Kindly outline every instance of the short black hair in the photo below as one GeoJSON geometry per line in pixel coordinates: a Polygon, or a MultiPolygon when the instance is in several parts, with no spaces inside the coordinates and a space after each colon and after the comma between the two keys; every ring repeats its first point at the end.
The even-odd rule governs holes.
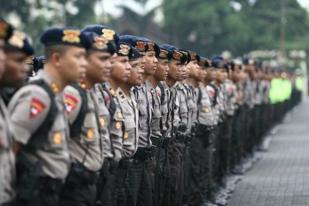
{"type": "Polygon", "coordinates": [[[51,46],[46,46],[44,50],[44,55],[46,59],[47,62],[51,57],[53,55],[51,54],[58,53],[62,54],[66,52],[69,47],[70,47],[72,46],[64,45],[49,45],[51,46]]]}

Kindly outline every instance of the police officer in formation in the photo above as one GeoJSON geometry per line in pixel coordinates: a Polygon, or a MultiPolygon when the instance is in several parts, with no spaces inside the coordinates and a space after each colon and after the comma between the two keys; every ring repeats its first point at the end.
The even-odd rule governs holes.
{"type": "Polygon", "coordinates": [[[275,70],[248,57],[239,60],[229,61],[219,56],[215,56],[210,60],[194,52],[168,44],[160,45],[148,38],[130,35],[119,35],[110,27],[103,25],[89,25],[81,30],[69,27],[52,27],[43,32],[40,40],[44,47],[44,56],[32,57],[34,52],[26,33],[17,30],[0,18],[0,84],[1,88],[0,111],[0,205],[56,206],[60,205],[105,206],[138,206],[170,206],[216,204],[216,193],[226,186],[227,175],[243,173],[242,163],[258,149],[267,131],[282,118],[285,113],[300,101],[289,97],[299,97],[300,90],[291,90],[290,96],[279,99],[271,95],[279,93],[273,89],[280,83],[290,89],[297,78],[282,71],[275,70]]]}

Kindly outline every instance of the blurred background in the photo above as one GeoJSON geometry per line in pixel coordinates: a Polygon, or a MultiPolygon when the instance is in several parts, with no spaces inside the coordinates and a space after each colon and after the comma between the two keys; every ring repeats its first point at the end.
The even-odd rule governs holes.
{"type": "Polygon", "coordinates": [[[25,31],[31,35],[38,56],[42,50],[39,41],[40,33],[48,27],[58,25],[76,26],[81,28],[88,24],[100,23],[109,25],[121,34],[132,34],[147,37],[161,43],[172,43],[179,47],[193,50],[206,57],[210,57],[216,54],[222,54],[229,58],[249,53],[253,56],[263,59],[276,57],[278,61],[290,68],[305,67],[304,63],[309,62],[306,54],[309,50],[309,0],[1,0],[0,12],[2,16],[17,27],[25,31]]]}

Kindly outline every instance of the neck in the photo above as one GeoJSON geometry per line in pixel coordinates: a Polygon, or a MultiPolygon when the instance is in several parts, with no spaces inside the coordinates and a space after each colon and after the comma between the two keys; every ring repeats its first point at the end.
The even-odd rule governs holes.
{"type": "Polygon", "coordinates": [[[58,87],[61,92],[64,88],[66,86],[70,84],[70,82],[65,81],[62,75],[60,74],[59,73],[56,68],[55,68],[51,65],[47,63],[46,65],[45,63],[44,70],[47,74],[51,76],[52,80],[55,84],[57,84],[58,87]]]}
{"type": "Polygon", "coordinates": [[[87,77],[83,80],[82,81],[85,85],[87,89],[91,89],[94,85],[95,83],[88,78],[87,77]]]}
{"type": "Polygon", "coordinates": [[[166,84],[170,87],[174,85],[177,81],[175,81],[175,80],[168,77],[166,81],[166,84]]]}
{"type": "Polygon", "coordinates": [[[124,83],[120,85],[120,87],[127,96],[130,96],[130,91],[132,87],[132,86],[126,83],[124,83]]]}
{"type": "Polygon", "coordinates": [[[108,82],[109,82],[112,88],[112,89],[116,90],[119,86],[119,84],[112,78],[110,78],[108,82]]]}
{"type": "Polygon", "coordinates": [[[147,79],[153,87],[157,86],[159,82],[153,75],[149,76],[148,77],[147,79]]]}
{"type": "Polygon", "coordinates": [[[190,85],[190,86],[197,87],[197,83],[198,84],[195,78],[189,77],[186,81],[186,83],[190,85]]]}

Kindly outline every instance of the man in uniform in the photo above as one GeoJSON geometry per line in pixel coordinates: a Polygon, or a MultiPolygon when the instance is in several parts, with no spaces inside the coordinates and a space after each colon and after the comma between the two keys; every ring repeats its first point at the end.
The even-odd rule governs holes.
{"type": "Polygon", "coordinates": [[[246,79],[244,82],[244,88],[243,86],[244,92],[244,104],[245,120],[246,126],[244,131],[245,143],[246,156],[251,155],[252,155],[253,149],[253,145],[254,137],[252,133],[254,127],[254,123],[252,121],[254,117],[253,108],[254,110],[254,84],[255,86],[254,79],[254,60],[250,58],[246,57],[243,60],[244,67],[244,71],[247,75],[246,79]]]}
{"type": "MultiPolygon", "coordinates": [[[[9,119],[9,115],[6,107],[3,101],[2,96],[0,99],[0,129],[1,127],[0,134],[0,205],[2,206],[9,205],[13,200],[15,196],[14,184],[15,178],[15,159],[13,151],[13,141],[11,132],[11,124],[9,119]]],[[[7,41],[12,35],[13,27],[4,20],[0,18],[0,83],[3,74],[5,70],[5,59],[6,57],[4,52],[4,48],[7,41]]]]}
{"type": "Polygon", "coordinates": [[[82,78],[79,83],[68,86],[64,89],[65,102],[70,126],[70,133],[69,146],[71,158],[73,162],[63,190],[61,194],[61,205],[77,205],[92,206],[96,205],[96,184],[99,176],[99,172],[103,166],[104,154],[103,141],[108,133],[108,129],[106,121],[109,117],[108,109],[105,104],[103,96],[95,93],[94,89],[94,85],[102,82],[109,77],[111,66],[110,60],[115,51],[114,44],[102,36],[98,36],[96,33],[84,32],[88,38],[90,45],[86,55],[87,64],[86,69],[86,76],[82,78]]]}
{"type": "MultiPolygon", "coordinates": [[[[180,125],[182,115],[180,112],[180,92],[178,87],[179,81],[183,81],[184,70],[183,68],[187,61],[188,57],[177,48],[171,45],[165,44],[163,45],[159,46],[168,51],[172,58],[169,62],[169,69],[168,76],[166,82],[168,86],[169,94],[168,110],[167,128],[165,132],[166,138],[169,138],[169,142],[167,148],[167,162],[168,162],[166,170],[167,176],[166,185],[164,191],[164,195],[162,205],[180,205],[182,202],[183,180],[183,167],[182,162],[183,142],[183,138],[186,131],[185,118],[180,125]]],[[[183,96],[182,101],[186,98],[183,96]]],[[[183,108],[181,111],[185,110],[183,108]]]]}
{"type": "Polygon", "coordinates": [[[104,80],[104,82],[95,85],[95,90],[97,94],[103,96],[109,113],[109,118],[106,119],[106,125],[108,125],[109,134],[105,134],[103,144],[104,152],[104,164],[100,174],[97,190],[97,203],[100,205],[113,205],[115,200],[114,190],[115,188],[115,179],[116,171],[119,162],[122,157],[123,137],[123,116],[119,104],[119,100],[116,92],[119,87],[121,82],[128,80],[131,67],[128,61],[128,57],[130,49],[127,45],[118,44],[118,40],[119,38],[115,31],[104,25],[91,25],[84,28],[82,32],[92,32],[106,39],[116,45],[116,53],[111,58],[111,69],[109,77],[104,80]]]}
{"type": "Polygon", "coordinates": [[[171,57],[167,51],[159,46],[159,52],[157,56],[158,61],[157,65],[157,69],[154,75],[149,78],[152,87],[150,91],[151,91],[153,98],[153,115],[151,124],[152,134],[151,139],[154,146],[156,146],[155,157],[156,163],[154,185],[154,191],[153,195],[154,201],[154,205],[161,205],[162,199],[162,193],[166,179],[164,176],[164,170],[166,159],[166,151],[167,139],[163,134],[166,129],[167,111],[168,111],[164,88],[162,84],[164,84],[168,74],[168,64],[171,57]]]}
{"type": "Polygon", "coordinates": [[[153,205],[153,196],[152,192],[153,188],[153,182],[155,163],[154,163],[152,142],[150,138],[151,136],[151,125],[152,115],[153,97],[150,91],[150,83],[146,80],[155,73],[157,66],[157,60],[156,56],[158,49],[157,45],[152,41],[148,39],[141,37],[137,37],[129,35],[125,35],[124,39],[125,37],[132,47],[134,47],[140,51],[143,55],[143,61],[145,62],[144,71],[144,83],[140,86],[133,88],[133,93],[134,93],[139,110],[139,135],[138,148],[134,156],[134,160],[131,167],[131,171],[135,175],[130,177],[129,187],[131,188],[132,196],[131,205],[137,205],[141,204],[144,205],[153,205]]]}
{"type": "MultiPolygon", "coordinates": [[[[80,77],[84,75],[86,62],[84,57],[85,55],[86,41],[85,37],[79,30],[70,28],[50,28],[45,31],[41,37],[41,41],[45,47],[46,63],[43,70],[37,75],[41,78],[20,89],[13,97],[10,102],[9,107],[13,125],[14,137],[17,143],[17,174],[18,178],[17,187],[17,205],[59,205],[59,196],[62,186],[67,175],[71,164],[67,142],[69,137],[67,121],[62,93],[63,88],[70,83],[77,82],[80,77]]],[[[18,42],[24,42],[17,38],[18,42]]]]}
{"type": "MultiPolygon", "coordinates": [[[[131,52],[129,57],[130,61],[129,61],[132,68],[130,76],[128,80],[121,83],[120,87],[117,91],[117,95],[119,96],[119,104],[122,111],[124,119],[123,124],[124,131],[123,140],[123,153],[122,158],[119,163],[117,171],[116,189],[117,195],[116,193],[117,198],[116,205],[122,206],[123,205],[133,205],[132,199],[133,200],[131,188],[128,183],[135,177],[134,170],[131,170],[131,166],[135,152],[137,151],[138,145],[138,118],[139,118],[137,105],[135,99],[132,89],[134,86],[138,86],[142,84],[144,80],[143,77],[144,69],[143,71],[144,63],[143,58],[137,49],[131,47],[131,52]]],[[[126,42],[126,39],[120,36],[119,42],[126,42]]]]}
{"type": "Polygon", "coordinates": [[[192,183],[191,182],[192,188],[190,199],[191,200],[189,205],[198,205],[206,202],[206,198],[210,201],[211,192],[212,169],[212,165],[214,134],[214,125],[215,127],[214,117],[211,100],[207,92],[207,86],[209,82],[205,81],[207,76],[209,78],[209,72],[210,64],[209,60],[201,56],[198,62],[202,72],[199,76],[200,77],[199,82],[198,88],[197,109],[198,109],[196,131],[196,137],[192,141],[192,183]]]}

